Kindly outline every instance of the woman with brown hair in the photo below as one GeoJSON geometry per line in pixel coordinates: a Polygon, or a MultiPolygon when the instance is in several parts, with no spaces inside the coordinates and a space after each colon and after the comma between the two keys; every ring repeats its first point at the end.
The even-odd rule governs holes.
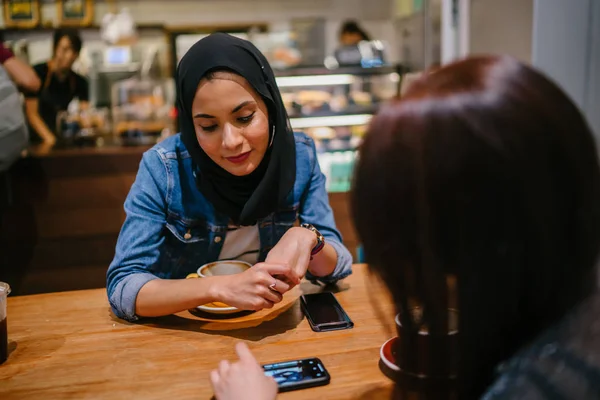
{"type": "MultiPolygon", "coordinates": [[[[369,263],[390,289],[398,312],[406,311],[413,301],[421,305],[424,314],[421,324],[405,317],[401,324],[417,332],[425,323],[431,332],[445,333],[449,304],[447,277],[456,276],[459,314],[459,398],[479,398],[494,380],[497,370],[503,374],[484,398],[600,398],[600,326],[593,324],[600,312],[595,268],[600,244],[600,172],[595,144],[590,130],[579,110],[557,86],[533,69],[511,58],[481,57],[458,62],[419,78],[400,100],[382,109],[372,122],[361,151],[353,193],[353,215],[369,263]]],[[[439,354],[432,354],[433,362],[445,362],[439,354]]]]}
{"type": "MultiPolygon", "coordinates": [[[[580,111],[556,85],[528,66],[506,57],[479,57],[454,63],[418,78],[401,99],[383,108],[372,122],[361,149],[352,195],[353,215],[370,267],[386,283],[400,315],[404,333],[421,332],[425,325],[431,337],[447,334],[448,309],[456,304],[459,311],[458,339],[458,390],[460,399],[600,399],[600,298],[597,294],[596,264],[600,245],[600,170],[593,136],[580,111]],[[406,317],[413,303],[420,304],[423,315],[419,322],[406,317]],[[448,288],[449,276],[457,280],[456,292],[448,288]]],[[[255,387],[256,399],[274,399],[277,386],[267,377],[244,345],[239,346],[240,361],[229,365],[226,361],[211,376],[217,399],[233,399],[247,384],[255,387]]],[[[420,356],[431,365],[448,364],[448,348],[417,355],[414,346],[401,346],[396,358],[420,356]]],[[[394,397],[402,398],[403,385],[398,383],[394,397]]]]}

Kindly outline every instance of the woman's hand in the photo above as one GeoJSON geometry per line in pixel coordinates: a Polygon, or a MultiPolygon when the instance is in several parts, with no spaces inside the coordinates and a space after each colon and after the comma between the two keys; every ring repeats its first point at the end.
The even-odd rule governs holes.
{"type": "Polygon", "coordinates": [[[296,274],[301,278],[305,275],[311,260],[311,254],[312,250],[317,243],[317,238],[315,233],[307,229],[300,227],[293,227],[286,232],[276,245],[269,253],[266,258],[266,262],[277,264],[286,264],[293,268],[296,274]]]}
{"type": "Polygon", "coordinates": [[[43,142],[44,145],[49,146],[53,146],[56,142],[56,138],[54,135],[50,134],[46,135],[45,134],[42,138],[43,142]]]}
{"type": "Polygon", "coordinates": [[[238,354],[239,360],[233,363],[223,360],[219,365],[218,369],[211,372],[210,377],[215,396],[217,400],[236,400],[240,399],[251,400],[272,400],[276,399],[278,388],[277,384],[273,378],[265,376],[264,371],[252,354],[246,344],[239,342],[236,346],[236,353],[238,354]]]}
{"type": "Polygon", "coordinates": [[[223,276],[212,278],[215,283],[213,286],[213,298],[217,301],[222,302],[234,307],[245,310],[260,310],[266,308],[272,308],[274,304],[282,301],[282,294],[288,291],[292,285],[298,284],[300,280],[292,268],[282,263],[258,263],[251,268],[239,274],[223,276]]]}

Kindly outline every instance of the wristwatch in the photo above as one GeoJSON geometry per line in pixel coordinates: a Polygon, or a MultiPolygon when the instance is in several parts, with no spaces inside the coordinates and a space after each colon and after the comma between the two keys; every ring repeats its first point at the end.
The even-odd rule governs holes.
{"type": "Polygon", "coordinates": [[[303,228],[307,229],[315,233],[317,238],[317,243],[313,248],[311,252],[311,258],[322,250],[325,244],[325,240],[324,236],[311,224],[303,223],[300,226],[303,228]]]}

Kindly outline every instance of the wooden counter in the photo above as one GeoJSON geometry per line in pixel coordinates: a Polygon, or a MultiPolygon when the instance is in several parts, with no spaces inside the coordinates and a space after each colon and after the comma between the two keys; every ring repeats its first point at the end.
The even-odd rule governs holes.
{"type": "MultiPolygon", "coordinates": [[[[339,292],[335,295],[356,325],[353,329],[322,333],[313,332],[302,315],[297,301],[292,307],[272,320],[252,328],[216,332],[203,329],[203,325],[187,312],[168,317],[151,319],[133,324],[115,318],[109,308],[105,293],[103,289],[16,297],[8,299],[8,325],[10,354],[7,362],[0,366],[0,399],[85,399],[89,398],[140,399],[208,399],[213,395],[208,374],[222,358],[234,360],[234,344],[241,340],[246,341],[261,364],[265,363],[318,356],[331,374],[331,383],[326,386],[282,394],[278,399],[389,399],[392,383],[379,369],[379,347],[394,333],[394,326],[382,321],[393,321],[393,308],[384,291],[367,278],[367,268],[363,265],[354,265],[354,274],[339,284],[339,292]]],[[[305,282],[300,286],[303,292],[319,291],[319,287],[305,282]]]]}
{"type": "Polygon", "coordinates": [[[16,294],[22,294],[101,287],[105,285],[105,274],[113,255],[117,237],[124,218],[123,202],[134,180],[142,154],[148,147],[113,147],[100,148],[58,149],[33,148],[29,156],[21,160],[10,170],[9,177],[13,197],[12,203],[4,213],[0,241],[0,251],[3,256],[2,261],[0,279],[9,281],[16,294]]]}
{"type": "MultiPolygon", "coordinates": [[[[12,285],[14,295],[104,287],[107,268],[112,259],[117,238],[124,219],[123,203],[135,178],[142,155],[149,147],[126,147],[110,146],[99,148],[51,149],[39,146],[31,149],[29,156],[19,161],[9,172],[10,186],[13,197],[11,206],[4,212],[0,234],[0,280],[8,281],[12,285]]],[[[346,193],[335,193],[330,195],[331,204],[346,245],[354,255],[357,242],[350,220],[346,193]]]]}

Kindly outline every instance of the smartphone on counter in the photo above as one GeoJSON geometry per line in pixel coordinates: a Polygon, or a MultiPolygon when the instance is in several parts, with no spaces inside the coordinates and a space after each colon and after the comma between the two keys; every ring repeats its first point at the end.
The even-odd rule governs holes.
{"type": "Polygon", "coordinates": [[[265,375],[273,377],[277,383],[280,392],[283,392],[302,389],[319,386],[327,385],[330,381],[330,375],[319,358],[308,358],[306,359],[296,360],[263,365],[265,375]]]}
{"type": "Polygon", "coordinates": [[[322,332],[335,330],[350,329],[355,325],[336,299],[333,293],[329,292],[322,292],[320,293],[301,295],[301,307],[313,331],[318,332],[322,332]]]}

